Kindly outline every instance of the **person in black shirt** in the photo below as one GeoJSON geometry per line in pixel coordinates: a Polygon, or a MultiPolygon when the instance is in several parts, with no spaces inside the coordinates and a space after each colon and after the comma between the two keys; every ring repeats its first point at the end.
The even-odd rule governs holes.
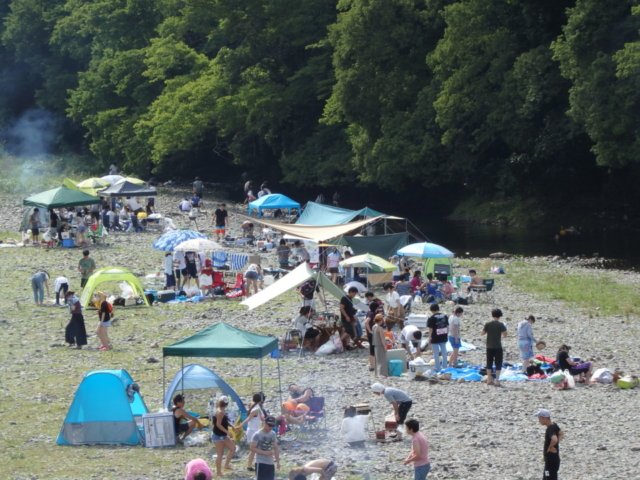
{"type": "Polygon", "coordinates": [[[570,346],[563,344],[557,354],[557,365],[561,371],[568,370],[571,375],[578,375],[578,382],[587,385],[593,384],[590,380],[593,365],[591,362],[586,362],[582,363],[573,361],[569,355],[570,346]]]}
{"type": "Polygon", "coordinates": [[[191,415],[186,411],[184,410],[185,402],[185,396],[179,394],[174,397],[173,402],[174,406],[169,410],[173,413],[174,425],[177,443],[183,443],[185,438],[197,427],[201,432],[204,427],[197,418],[191,415]]]}
{"type": "Polygon", "coordinates": [[[438,304],[436,303],[431,305],[430,310],[432,314],[427,320],[428,334],[428,339],[427,348],[430,344],[432,349],[435,363],[435,369],[438,373],[442,368],[446,368],[448,363],[446,347],[448,339],[448,318],[446,314],[440,312],[438,304]],[[442,361],[440,361],[440,356],[442,357],[442,361]]]}
{"type": "Polygon", "coordinates": [[[362,348],[359,341],[356,337],[355,321],[357,323],[356,310],[353,305],[352,300],[356,295],[359,290],[355,287],[350,287],[346,296],[342,297],[340,303],[341,321],[345,332],[341,335],[341,339],[346,349],[352,349],[350,342],[352,339],[359,348],[362,348]]]}
{"type": "Polygon", "coordinates": [[[226,233],[226,229],[228,226],[228,221],[229,215],[226,209],[226,204],[221,204],[219,208],[214,211],[213,216],[214,221],[213,221],[215,228],[216,239],[220,242],[220,236],[224,237],[226,233]]]}
{"type": "Polygon", "coordinates": [[[558,480],[558,472],[560,465],[559,444],[564,437],[564,433],[557,424],[551,421],[549,410],[541,409],[534,415],[537,416],[540,424],[546,426],[543,455],[544,453],[545,464],[543,476],[543,480],[558,480]]]}

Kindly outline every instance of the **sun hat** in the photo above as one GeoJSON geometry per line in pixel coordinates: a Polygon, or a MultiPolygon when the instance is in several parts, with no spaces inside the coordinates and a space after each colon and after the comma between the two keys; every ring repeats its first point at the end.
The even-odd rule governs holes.
{"type": "Polygon", "coordinates": [[[385,388],[382,384],[378,383],[375,383],[371,385],[371,388],[372,392],[377,393],[382,393],[385,389],[385,388]]]}

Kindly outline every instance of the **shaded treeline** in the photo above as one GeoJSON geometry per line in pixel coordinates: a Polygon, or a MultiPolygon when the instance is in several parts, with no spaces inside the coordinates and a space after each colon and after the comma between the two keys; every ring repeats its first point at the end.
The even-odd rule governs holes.
{"type": "Polygon", "coordinates": [[[632,203],[640,175],[640,8],[635,0],[1,0],[2,25],[0,55],[0,119],[7,128],[26,112],[43,111],[56,116],[56,149],[90,154],[102,166],[116,160],[129,171],[164,178],[197,174],[207,179],[225,181],[246,171],[253,179],[282,181],[300,189],[369,186],[419,199],[428,191],[430,196],[568,200],[580,194],[632,203]]]}

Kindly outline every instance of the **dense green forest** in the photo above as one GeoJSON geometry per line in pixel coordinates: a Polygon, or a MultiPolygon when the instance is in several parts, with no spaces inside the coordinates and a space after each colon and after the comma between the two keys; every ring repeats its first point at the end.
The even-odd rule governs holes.
{"type": "Polygon", "coordinates": [[[384,190],[488,198],[553,198],[553,202],[578,196],[632,203],[640,177],[640,0],[0,0],[1,26],[0,118],[4,137],[29,114],[32,127],[53,129],[52,143],[57,152],[87,153],[103,166],[116,160],[130,172],[166,178],[198,172],[208,180],[225,179],[226,171],[242,171],[299,186],[375,185],[384,190]]]}

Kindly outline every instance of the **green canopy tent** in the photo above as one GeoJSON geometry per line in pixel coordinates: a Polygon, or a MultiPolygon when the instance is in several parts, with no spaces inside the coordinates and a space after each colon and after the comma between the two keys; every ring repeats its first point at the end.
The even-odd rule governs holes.
{"type": "Polygon", "coordinates": [[[46,209],[61,208],[65,208],[97,204],[102,203],[99,198],[80,191],[74,190],[64,187],[57,188],[45,191],[27,198],[23,200],[23,205],[28,206],[40,207],[46,209]]]}
{"type": "MultiPolygon", "coordinates": [[[[184,371],[184,357],[234,358],[247,358],[260,359],[260,381],[261,391],[263,391],[263,357],[270,354],[279,347],[277,338],[259,335],[236,328],[224,322],[219,322],[189,337],[163,348],[163,399],[165,395],[165,358],[169,356],[181,357],[184,371]]],[[[278,372],[279,392],[281,397],[280,368],[278,355],[278,372]]]]}
{"type": "Polygon", "coordinates": [[[354,255],[360,255],[368,253],[386,259],[396,254],[397,251],[408,244],[409,236],[408,232],[393,234],[369,236],[343,236],[326,243],[337,245],[348,245],[351,249],[354,255]]]}

